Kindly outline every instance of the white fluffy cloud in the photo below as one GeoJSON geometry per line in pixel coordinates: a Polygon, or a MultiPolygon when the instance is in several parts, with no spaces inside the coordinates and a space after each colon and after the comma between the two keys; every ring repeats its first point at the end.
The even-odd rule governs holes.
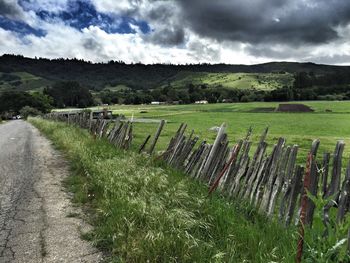
{"type": "Polygon", "coordinates": [[[186,62],[190,63],[205,62],[216,52],[218,52],[218,46],[213,46],[200,39],[194,39],[188,42],[189,48],[176,48],[162,47],[146,41],[138,34],[109,34],[95,26],[91,26],[80,31],[64,25],[59,26],[47,24],[45,27],[48,33],[45,37],[39,37],[34,35],[30,35],[20,38],[13,33],[0,28],[0,53],[16,53],[31,57],[38,56],[52,58],[63,57],[84,59],[96,62],[112,60],[122,60],[128,63],[134,62],[153,63],[182,63],[186,62]],[[196,50],[191,50],[191,45],[199,45],[204,51],[200,54],[196,50]]]}
{"type": "MultiPolygon", "coordinates": [[[[97,25],[91,25],[80,30],[72,27],[58,19],[42,21],[34,12],[42,10],[57,13],[67,9],[71,0],[27,0],[20,7],[16,1],[0,0],[0,6],[6,4],[8,17],[25,22],[34,28],[39,28],[46,32],[46,36],[37,36],[33,34],[21,35],[13,31],[0,28],[0,53],[14,53],[32,57],[37,56],[53,58],[62,57],[79,58],[98,62],[112,60],[122,60],[126,62],[161,63],[200,63],[204,62],[217,63],[246,64],[260,63],[273,60],[296,61],[311,61],[320,63],[341,64],[350,64],[350,27],[342,25],[333,28],[339,37],[333,40],[320,43],[305,43],[301,45],[292,45],[287,42],[257,43],[215,37],[194,28],[184,15],[184,0],[181,5],[175,1],[153,0],[90,0],[98,12],[110,15],[117,21],[121,17],[125,16],[133,18],[139,21],[147,21],[152,31],[145,35],[137,25],[130,25],[136,33],[123,34],[117,33],[107,33],[97,25]]],[[[283,18],[280,11],[284,5],[280,5],[276,10],[276,15],[271,19],[276,23],[283,23],[283,18]]],[[[305,1],[311,5],[315,1],[305,1]]]]}
{"type": "MultiPolygon", "coordinates": [[[[66,10],[67,7],[70,0],[25,0],[27,1],[23,1],[22,5],[23,5],[25,9],[30,10],[38,11],[41,10],[45,10],[50,12],[54,12],[56,13],[61,11],[66,10]]],[[[11,1],[15,2],[14,0],[11,1]]]]}
{"type": "Polygon", "coordinates": [[[134,10],[138,8],[138,2],[141,2],[139,1],[119,0],[102,0],[104,1],[98,0],[92,0],[92,2],[95,6],[97,10],[97,11],[107,13],[111,13],[109,12],[116,13],[126,13],[130,11],[134,10]]]}

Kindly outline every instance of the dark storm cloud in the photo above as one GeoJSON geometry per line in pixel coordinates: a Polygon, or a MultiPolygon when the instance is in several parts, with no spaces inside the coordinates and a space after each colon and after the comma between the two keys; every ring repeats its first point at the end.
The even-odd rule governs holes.
{"type": "Polygon", "coordinates": [[[0,0],[0,28],[4,29],[8,31],[14,32],[19,35],[17,36],[33,35],[37,36],[42,37],[46,35],[45,31],[39,28],[34,28],[26,22],[24,18],[25,16],[23,11],[21,7],[17,3],[17,1],[13,0],[0,0]]]}
{"type": "Polygon", "coordinates": [[[328,64],[348,64],[349,66],[350,60],[350,55],[341,54],[343,55],[335,54],[337,55],[322,56],[313,58],[313,60],[315,63],[328,64]]]}
{"type": "Polygon", "coordinates": [[[305,43],[314,44],[326,43],[340,37],[335,28],[338,26],[344,26],[348,24],[350,20],[350,0],[293,0],[289,1],[279,0],[255,0],[237,1],[219,0],[215,1],[207,0],[178,0],[182,10],[182,15],[187,26],[200,35],[221,41],[226,40],[243,42],[248,43],[286,43],[290,45],[300,45],[305,43]]]}
{"type": "Polygon", "coordinates": [[[174,27],[170,28],[168,27],[166,28],[162,28],[155,31],[151,34],[145,35],[144,38],[145,40],[150,41],[155,44],[158,44],[164,46],[175,46],[183,44],[185,40],[185,33],[182,27],[174,27]]]}
{"type": "Polygon", "coordinates": [[[145,35],[144,38],[146,41],[150,41],[155,44],[163,46],[176,46],[184,44],[185,40],[185,31],[183,26],[179,20],[178,14],[176,13],[175,6],[166,1],[149,1],[154,3],[152,4],[149,9],[143,14],[146,20],[150,22],[151,26],[153,25],[154,30],[149,34],[145,35]]]}
{"type": "MultiPolygon", "coordinates": [[[[297,52],[296,52],[295,48],[287,46],[283,46],[283,47],[280,46],[277,48],[268,44],[260,43],[262,44],[257,44],[249,45],[244,48],[245,51],[255,57],[268,57],[275,60],[282,60],[288,58],[290,57],[288,56],[295,56],[297,52]]],[[[309,50],[306,51],[306,48],[304,48],[305,52],[298,52],[298,56],[305,55],[307,54],[309,50]],[[304,54],[299,54],[302,53],[304,54]]]]}
{"type": "Polygon", "coordinates": [[[11,1],[7,0],[0,0],[0,16],[4,16],[13,19],[22,17],[22,11],[20,7],[18,6],[16,1],[12,0],[11,1]]]}
{"type": "Polygon", "coordinates": [[[97,51],[95,50],[100,51],[102,49],[102,45],[97,41],[93,38],[88,38],[83,41],[83,46],[84,48],[92,51],[97,51]]]}

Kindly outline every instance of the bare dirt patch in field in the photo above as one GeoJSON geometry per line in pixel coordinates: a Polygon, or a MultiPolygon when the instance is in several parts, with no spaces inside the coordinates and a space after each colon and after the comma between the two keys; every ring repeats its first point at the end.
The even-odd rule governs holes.
{"type": "Polygon", "coordinates": [[[306,105],[302,104],[279,104],[279,105],[276,109],[277,112],[313,112],[314,110],[310,107],[306,105]]]}

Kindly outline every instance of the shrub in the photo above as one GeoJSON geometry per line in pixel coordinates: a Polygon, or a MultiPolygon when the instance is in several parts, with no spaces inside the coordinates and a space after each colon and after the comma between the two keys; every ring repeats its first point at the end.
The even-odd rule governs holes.
{"type": "Polygon", "coordinates": [[[26,119],[30,116],[37,116],[42,115],[42,112],[38,110],[35,108],[28,106],[23,107],[20,111],[20,115],[25,119],[26,119]]]}

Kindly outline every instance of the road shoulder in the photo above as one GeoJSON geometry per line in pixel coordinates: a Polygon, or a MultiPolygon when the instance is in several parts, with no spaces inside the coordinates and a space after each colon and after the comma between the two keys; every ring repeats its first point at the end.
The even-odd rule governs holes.
{"type": "Polygon", "coordinates": [[[90,227],[81,219],[76,217],[70,217],[71,213],[77,215],[82,214],[81,208],[73,207],[70,199],[68,195],[64,190],[62,186],[62,182],[69,173],[68,169],[68,165],[58,151],[53,149],[49,141],[45,138],[36,130],[35,133],[38,133],[35,152],[38,157],[36,168],[41,177],[35,186],[39,194],[43,200],[43,210],[45,214],[45,228],[43,232],[44,248],[44,262],[97,262],[102,259],[102,255],[90,244],[80,238],[82,230],[90,227]]]}
{"type": "Polygon", "coordinates": [[[87,241],[81,239],[81,232],[91,228],[79,215],[83,215],[81,209],[72,205],[69,195],[65,190],[62,183],[69,174],[69,166],[59,152],[53,148],[51,143],[35,128],[31,124],[26,124],[24,129],[29,129],[29,137],[26,143],[28,149],[18,154],[26,156],[26,167],[18,166],[18,173],[23,173],[28,175],[27,179],[13,205],[6,215],[6,221],[0,232],[0,262],[24,262],[28,263],[47,262],[99,262],[103,259],[102,254],[87,241]],[[74,213],[75,217],[71,217],[74,213]]]}

